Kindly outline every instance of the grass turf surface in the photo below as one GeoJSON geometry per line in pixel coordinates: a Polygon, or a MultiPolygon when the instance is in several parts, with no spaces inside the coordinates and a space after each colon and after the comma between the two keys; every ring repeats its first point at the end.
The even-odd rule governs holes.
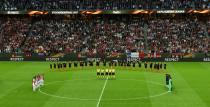
{"type": "Polygon", "coordinates": [[[165,83],[165,78],[164,73],[157,73],[148,71],[148,70],[130,67],[131,68],[116,67],[116,80],[100,80],[96,79],[96,67],[72,68],[65,72],[49,72],[49,62],[0,62],[0,103],[1,107],[68,107],[137,107],[210,107],[210,77],[209,79],[210,71],[210,63],[181,62],[175,63],[168,63],[168,68],[167,72],[171,74],[173,79],[173,84],[175,88],[172,93],[168,93],[161,95],[161,93],[165,93],[167,90],[164,86],[160,85],[165,83]],[[45,94],[38,91],[37,92],[33,92],[31,87],[32,77],[38,73],[45,73],[45,81],[46,85],[40,91],[47,93],[45,94]]]}

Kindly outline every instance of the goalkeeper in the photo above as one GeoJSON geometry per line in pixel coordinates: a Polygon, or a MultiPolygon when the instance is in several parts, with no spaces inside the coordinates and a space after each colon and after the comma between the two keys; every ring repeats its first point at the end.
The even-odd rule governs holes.
{"type": "Polygon", "coordinates": [[[166,87],[168,88],[168,92],[171,92],[172,90],[172,79],[170,74],[166,74],[166,87]]]}

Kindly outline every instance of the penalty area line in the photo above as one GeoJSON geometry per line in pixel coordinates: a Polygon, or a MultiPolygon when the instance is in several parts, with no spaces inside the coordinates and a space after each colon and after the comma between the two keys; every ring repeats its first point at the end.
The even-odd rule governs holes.
{"type": "Polygon", "coordinates": [[[104,90],[106,86],[108,79],[107,77],[102,90],[100,96],[98,100],[97,105],[96,107],[99,107],[102,96],[103,96],[104,90]]]}

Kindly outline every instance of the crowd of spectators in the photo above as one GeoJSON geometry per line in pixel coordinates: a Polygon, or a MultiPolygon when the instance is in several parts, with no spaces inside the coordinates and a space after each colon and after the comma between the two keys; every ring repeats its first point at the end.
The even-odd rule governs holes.
{"type": "Polygon", "coordinates": [[[163,20],[162,19],[154,20],[149,21],[148,37],[149,49],[149,50],[156,51],[156,50],[160,52],[158,53],[166,53],[164,52],[173,53],[188,53],[201,52],[205,52],[209,51],[210,46],[210,42],[206,32],[206,23],[201,21],[199,21],[196,19],[191,19],[187,18],[185,19],[181,19],[171,20],[167,19],[163,20]]]}
{"type": "Polygon", "coordinates": [[[209,38],[210,36],[210,21],[208,21],[207,23],[207,27],[209,38]]]}
{"type": "Polygon", "coordinates": [[[3,47],[1,46],[3,48],[4,52],[8,53],[15,52],[22,52],[22,50],[20,48],[22,44],[22,42],[23,44],[26,38],[27,33],[28,35],[28,31],[30,24],[27,22],[29,22],[28,19],[24,18],[26,19],[19,18],[21,19],[11,18],[6,19],[2,17],[1,20],[2,21],[0,26],[1,30],[0,33],[1,37],[1,41],[3,45],[3,47]]]}
{"type": "Polygon", "coordinates": [[[0,21],[0,36],[4,38],[2,38],[3,48],[3,52],[8,53],[16,53],[20,52],[25,53],[41,53],[45,55],[49,55],[53,53],[79,53],[92,54],[97,53],[101,55],[114,52],[119,53],[134,52],[138,52],[142,51],[146,52],[169,53],[189,53],[206,52],[210,52],[210,37],[208,37],[208,30],[210,25],[209,20],[202,21],[196,18],[187,18],[173,19],[169,18],[165,19],[159,18],[152,19],[148,19],[143,17],[139,17],[124,15],[110,15],[105,17],[103,16],[94,16],[90,18],[83,16],[70,17],[56,16],[44,16],[28,18],[5,18],[0,21]]]}
{"type": "Polygon", "coordinates": [[[209,0],[1,0],[0,3],[0,10],[48,10],[94,10],[98,9],[105,10],[130,9],[210,9],[210,4],[209,0]]]}

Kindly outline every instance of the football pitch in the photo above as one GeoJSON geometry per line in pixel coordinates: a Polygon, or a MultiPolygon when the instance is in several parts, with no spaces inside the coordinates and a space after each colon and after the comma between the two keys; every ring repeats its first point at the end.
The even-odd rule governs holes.
{"type": "MultiPolygon", "coordinates": [[[[0,62],[0,107],[210,107],[210,63],[196,62],[173,62],[167,63],[167,71],[160,71],[158,72],[147,69],[137,67],[114,67],[116,70],[116,80],[102,79],[97,79],[96,74],[96,67],[80,67],[67,69],[66,71],[50,71],[49,66],[50,62],[0,62]],[[39,73],[44,73],[45,77],[45,86],[35,92],[32,91],[32,77],[39,73]],[[165,86],[165,73],[168,73],[172,75],[174,89],[170,94],[165,86]]],[[[102,66],[99,68],[103,69],[108,68],[102,66]]]]}

